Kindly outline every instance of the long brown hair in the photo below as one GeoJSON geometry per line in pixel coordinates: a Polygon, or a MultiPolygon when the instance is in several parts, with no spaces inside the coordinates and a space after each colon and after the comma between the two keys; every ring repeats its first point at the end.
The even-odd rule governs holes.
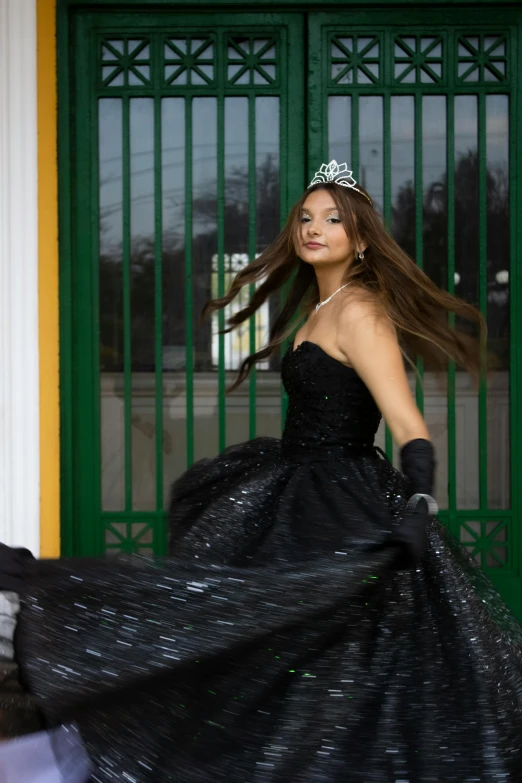
{"type": "Polygon", "coordinates": [[[223,297],[207,301],[201,317],[225,307],[235,298],[243,286],[262,281],[253,294],[247,306],[228,318],[226,332],[231,331],[245,321],[275,292],[291,279],[290,289],[285,303],[271,328],[267,345],[243,360],[230,391],[240,385],[255,364],[271,355],[293,332],[300,320],[319,300],[319,291],[314,268],[300,259],[296,249],[300,230],[303,204],[310,193],[321,188],[330,192],[339,212],[339,216],[349,237],[357,237],[367,245],[363,259],[356,257],[348,267],[343,282],[349,282],[359,290],[366,292],[395,326],[402,351],[410,363],[414,357],[422,357],[429,367],[443,369],[449,358],[466,369],[478,380],[482,364],[479,342],[467,331],[454,328],[454,317],[479,327],[482,345],[485,340],[485,323],[481,314],[475,307],[437,287],[385,230],[380,218],[367,197],[335,183],[321,183],[308,188],[292,209],[285,226],[273,243],[257,258],[236,275],[227,294],[223,297]]]}

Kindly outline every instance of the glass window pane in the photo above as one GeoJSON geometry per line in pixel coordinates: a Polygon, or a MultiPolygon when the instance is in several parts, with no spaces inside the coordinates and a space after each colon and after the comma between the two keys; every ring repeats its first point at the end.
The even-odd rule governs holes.
{"type": "Polygon", "coordinates": [[[359,180],[364,188],[370,193],[377,211],[382,211],[383,201],[383,98],[379,96],[362,96],[359,100],[359,144],[360,148],[359,155],[359,180]]]}
{"type": "Polygon", "coordinates": [[[193,99],[192,140],[193,172],[192,217],[193,222],[192,243],[192,288],[194,363],[194,460],[218,454],[218,410],[217,379],[212,370],[212,337],[211,318],[200,324],[201,312],[206,301],[211,297],[212,271],[212,258],[217,252],[217,99],[213,97],[198,97],[193,99]]]}
{"type": "Polygon", "coordinates": [[[122,209],[122,183],[123,161],[122,138],[122,102],[120,98],[102,99],[98,102],[99,168],[99,206],[100,212],[99,279],[100,381],[101,445],[101,508],[105,511],[124,510],[124,413],[123,390],[123,290],[122,244],[123,236],[122,209]]]}
{"type": "Polygon", "coordinates": [[[390,109],[391,159],[392,234],[402,249],[412,257],[415,257],[415,230],[414,153],[414,101],[413,96],[392,96],[390,109]]]}
{"type": "Polygon", "coordinates": [[[486,99],[487,214],[487,290],[488,347],[496,360],[496,370],[492,375],[488,389],[488,503],[490,508],[510,508],[510,412],[509,385],[510,351],[510,226],[509,203],[509,99],[507,95],[488,95],[486,99]]]}
{"type": "MultiPolygon", "coordinates": [[[[225,255],[224,262],[225,280],[224,289],[227,290],[236,274],[249,264],[249,131],[248,127],[249,99],[245,97],[231,97],[225,99],[225,255]]],[[[227,401],[226,432],[226,445],[247,440],[249,435],[248,382],[245,382],[227,401]]],[[[244,324],[239,329],[224,335],[225,365],[227,372],[227,383],[231,382],[240,363],[249,353],[249,333],[248,324],[244,324]]],[[[248,303],[249,293],[244,287],[237,297],[225,310],[225,319],[242,308],[248,303]]],[[[218,317],[216,313],[213,317],[213,339],[215,363],[217,367],[218,325],[218,317]]]]}
{"type": "MultiPolygon", "coordinates": [[[[474,304],[478,304],[479,240],[478,124],[478,106],[476,96],[461,95],[455,98],[455,291],[458,296],[474,304]]],[[[458,369],[456,383],[456,422],[457,508],[476,508],[479,503],[479,468],[478,395],[471,378],[465,371],[458,369]]]]}
{"type": "Polygon", "coordinates": [[[339,163],[344,162],[351,163],[351,96],[330,96],[328,100],[328,160],[336,159],[339,163]]]}
{"type": "MultiPolygon", "coordinates": [[[[448,252],[447,239],[448,225],[446,176],[447,160],[446,133],[446,96],[424,96],[422,103],[422,143],[423,227],[423,269],[440,288],[447,289],[447,256],[448,252]]],[[[424,408],[426,421],[438,455],[435,493],[440,507],[445,508],[448,504],[448,437],[447,392],[436,371],[424,364],[424,408]]]]}
{"type": "Polygon", "coordinates": [[[185,131],[185,99],[180,97],[169,97],[162,100],[161,164],[162,168],[162,225],[163,377],[163,487],[164,505],[168,504],[171,484],[174,478],[182,473],[186,466],[186,344],[185,277],[185,176],[186,154],[185,131]]]}
{"type": "MultiPolygon", "coordinates": [[[[267,96],[256,98],[256,252],[260,254],[279,234],[281,220],[280,215],[280,98],[267,96]]],[[[280,358],[278,354],[269,360],[258,364],[257,383],[257,400],[256,411],[257,435],[277,437],[281,436],[280,367],[280,358]]],[[[268,340],[269,330],[279,311],[279,293],[262,305],[256,316],[256,345],[260,347],[268,340]]]]}
{"type": "Polygon", "coordinates": [[[131,333],[130,337],[132,377],[132,498],[134,510],[154,510],[156,506],[156,438],[155,413],[155,250],[154,199],[154,100],[149,98],[132,98],[129,102],[130,196],[130,259],[131,333]]]}

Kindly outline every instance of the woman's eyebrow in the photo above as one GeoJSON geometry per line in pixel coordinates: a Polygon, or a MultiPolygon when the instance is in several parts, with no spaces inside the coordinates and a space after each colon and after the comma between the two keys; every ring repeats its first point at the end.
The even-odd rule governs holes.
{"type": "MultiPolygon", "coordinates": [[[[338,208],[335,206],[330,206],[319,211],[322,212],[334,212],[332,211],[338,212],[338,208]]],[[[306,208],[302,208],[301,212],[304,213],[308,213],[309,215],[313,211],[306,208]]]]}

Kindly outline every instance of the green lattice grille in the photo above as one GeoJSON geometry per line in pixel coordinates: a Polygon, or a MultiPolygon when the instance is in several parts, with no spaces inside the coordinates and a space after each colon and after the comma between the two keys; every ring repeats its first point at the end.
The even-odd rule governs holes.
{"type": "MultiPolygon", "coordinates": [[[[511,37],[507,30],[440,28],[362,28],[323,16],[315,28],[312,46],[320,46],[326,55],[327,89],[318,90],[322,81],[319,73],[311,86],[312,110],[324,118],[322,140],[310,140],[319,157],[350,161],[356,178],[368,188],[393,235],[437,284],[477,305],[489,323],[489,347],[497,356],[499,369],[488,387],[483,380],[476,395],[467,375],[450,365],[444,383],[418,361],[417,402],[427,419],[439,453],[438,499],[443,508],[442,516],[483,568],[510,573],[516,566],[513,553],[516,542],[510,484],[510,268],[509,184],[510,164],[509,119],[512,100],[511,37]]],[[[383,438],[390,458],[396,457],[388,431],[383,438]]]]}
{"type": "Polygon", "coordinates": [[[460,524],[460,541],[481,566],[488,568],[505,568],[510,566],[509,559],[512,544],[509,540],[509,528],[507,520],[499,521],[490,520],[486,521],[468,521],[460,524]]]}
{"type": "Polygon", "coordinates": [[[407,35],[394,37],[394,79],[397,84],[416,83],[434,83],[439,84],[443,82],[443,38],[439,36],[429,36],[421,34],[411,36],[407,35]]]}
{"type": "Polygon", "coordinates": [[[330,53],[331,61],[330,78],[334,84],[379,84],[381,76],[381,40],[379,36],[357,35],[332,35],[330,43],[330,53]]]}
{"type": "MultiPolygon", "coordinates": [[[[513,338],[520,326],[516,278],[517,221],[509,213],[508,198],[515,204],[521,175],[516,140],[520,134],[517,52],[520,19],[515,12],[373,10],[370,24],[366,11],[229,13],[224,6],[221,13],[79,11],[60,61],[62,92],[71,103],[62,132],[62,192],[73,192],[72,221],[63,220],[64,297],[71,286],[72,308],[62,307],[64,368],[63,387],[74,413],[63,421],[74,467],[64,501],[66,551],[85,555],[108,551],[165,551],[164,513],[172,480],[194,460],[256,435],[279,435],[283,410],[277,360],[262,365],[239,394],[225,399],[225,387],[240,359],[260,344],[277,310],[272,302],[238,336],[216,336],[224,314],[202,327],[198,312],[208,295],[222,295],[234,274],[267,245],[305,184],[304,161],[309,160],[309,175],[328,158],[348,161],[357,179],[368,187],[393,235],[438,284],[478,304],[488,319],[489,345],[499,360],[495,375],[475,393],[466,375],[450,365],[445,379],[418,363],[423,384],[412,381],[420,408],[424,410],[439,452],[437,494],[445,521],[514,604],[515,584],[520,593],[520,537],[514,521],[519,510],[519,485],[510,479],[520,461],[516,400],[521,378],[513,338]],[[68,253],[64,245],[69,228],[75,239],[68,253]]],[[[381,432],[380,443],[394,457],[389,433],[381,432]]]]}
{"type": "Polygon", "coordinates": [[[474,83],[478,82],[495,83],[502,83],[508,81],[508,35],[480,33],[476,35],[458,36],[458,83],[474,83]]]}
{"type": "Polygon", "coordinates": [[[101,78],[103,86],[133,86],[150,85],[150,49],[147,39],[118,39],[117,40],[105,41],[102,47],[101,64],[101,78]]]}
{"type": "Polygon", "coordinates": [[[206,29],[174,26],[172,30],[99,35],[94,95],[97,118],[100,237],[98,280],[99,285],[101,506],[105,551],[163,551],[165,544],[164,515],[172,480],[196,459],[217,453],[230,443],[261,435],[280,436],[284,402],[281,393],[278,358],[262,363],[238,395],[228,401],[224,392],[241,360],[261,346],[276,312],[275,302],[267,302],[245,328],[232,335],[217,335],[227,316],[247,304],[247,290],[227,309],[201,325],[199,311],[210,296],[222,296],[233,278],[277,233],[284,208],[280,185],[291,179],[281,165],[288,133],[289,25],[235,29],[216,23],[206,29]]]}
{"type": "Polygon", "coordinates": [[[211,85],[215,84],[215,53],[216,41],[214,36],[203,37],[197,36],[188,36],[183,38],[177,37],[165,40],[164,47],[164,59],[163,70],[165,86],[181,86],[211,85]]]}

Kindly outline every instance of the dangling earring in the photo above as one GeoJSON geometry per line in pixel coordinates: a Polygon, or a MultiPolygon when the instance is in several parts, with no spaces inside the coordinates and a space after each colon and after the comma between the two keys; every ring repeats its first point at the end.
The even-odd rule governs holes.
{"type": "Polygon", "coordinates": [[[359,251],[358,256],[358,257],[360,260],[364,260],[364,253],[363,251],[359,251]]]}

